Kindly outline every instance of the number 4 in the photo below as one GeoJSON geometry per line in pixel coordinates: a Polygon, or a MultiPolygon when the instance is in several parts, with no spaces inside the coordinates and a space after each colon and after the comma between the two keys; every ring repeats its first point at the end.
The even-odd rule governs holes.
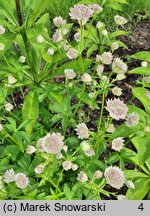
{"type": "Polygon", "coordinates": [[[141,203],[138,208],[139,210],[143,211],[144,209],[143,203],[141,203]]]}

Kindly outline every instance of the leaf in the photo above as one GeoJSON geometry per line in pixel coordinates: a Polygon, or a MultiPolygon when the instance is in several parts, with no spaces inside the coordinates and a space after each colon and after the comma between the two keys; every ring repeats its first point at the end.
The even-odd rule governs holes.
{"type": "Polygon", "coordinates": [[[139,165],[138,159],[138,155],[132,150],[128,148],[126,148],[124,147],[121,151],[121,156],[125,161],[130,162],[131,162],[136,165],[139,165]]]}
{"type": "Polygon", "coordinates": [[[115,32],[111,34],[111,38],[115,38],[119,36],[123,35],[127,36],[128,34],[128,32],[122,30],[119,30],[115,31],[115,32]]]}
{"type": "Polygon", "coordinates": [[[95,51],[99,48],[98,47],[97,44],[93,44],[87,51],[87,58],[95,51]]]}
{"type": "Polygon", "coordinates": [[[148,176],[144,174],[145,173],[140,172],[137,170],[124,170],[125,175],[127,179],[131,180],[135,179],[134,180],[141,178],[146,177],[148,176]]]}
{"type": "Polygon", "coordinates": [[[33,7],[30,13],[30,15],[28,21],[28,28],[32,27],[32,26],[37,19],[38,17],[39,19],[40,14],[42,14],[46,9],[47,8],[49,7],[49,0],[43,0],[45,1],[41,0],[37,0],[32,2],[34,3],[31,5],[33,7]]]}
{"type": "Polygon", "coordinates": [[[18,24],[17,20],[17,16],[15,12],[16,8],[15,1],[13,0],[0,0],[0,16],[4,16],[8,21],[9,19],[9,22],[15,26],[19,25],[18,24]]]}
{"type": "Polygon", "coordinates": [[[124,124],[120,125],[120,126],[116,128],[115,132],[111,135],[110,136],[110,140],[112,140],[118,137],[127,137],[133,133],[132,129],[128,127],[124,124]]]}
{"type": "Polygon", "coordinates": [[[120,4],[116,2],[111,2],[113,3],[109,3],[108,6],[113,9],[116,10],[117,10],[121,11],[122,9],[121,5],[120,4]]]}
{"type": "Polygon", "coordinates": [[[34,125],[36,122],[39,116],[39,105],[37,93],[34,91],[30,91],[28,95],[26,96],[22,109],[22,113],[23,121],[28,120],[30,120],[30,124],[29,122],[25,127],[25,131],[26,129],[27,134],[31,135],[34,125]]]}
{"type": "Polygon", "coordinates": [[[139,179],[134,182],[135,187],[133,190],[132,188],[128,189],[126,196],[127,196],[128,200],[143,200],[146,195],[150,189],[150,179],[148,178],[141,178],[139,179]]]}
{"type": "Polygon", "coordinates": [[[141,51],[143,52],[139,52],[133,55],[131,55],[131,57],[139,60],[150,62],[150,52],[148,51],[141,51]]]}
{"type": "Polygon", "coordinates": [[[5,171],[3,170],[7,170],[9,163],[9,157],[10,156],[6,157],[0,160],[0,172],[5,171]]]}
{"type": "Polygon", "coordinates": [[[13,161],[15,161],[19,152],[18,146],[13,145],[9,145],[5,147],[4,146],[3,153],[7,155],[11,155],[12,162],[13,161]]]}
{"type": "Polygon", "coordinates": [[[138,137],[138,136],[131,139],[132,142],[137,150],[138,154],[137,154],[139,162],[140,167],[142,165],[143,165],[150,156],[150,138],[148,135],[144,137],[138,137]]]}
{"type": "Polygon", "coordinates": [[[139,99],[144,106],[146,111],[150,113],[150,98],[148,98],[146,94],[148,91],[146,88],[140,87],[134,87],[133,86],[132,91],[135,97],[139,99]]]}
{"type": "Polygon", "coordinates": [[[135,68],[129,71],[129,73],[134,74],[146,75],[150,75],[150,67],[139,67],[135,68]]]}
{"type": "MultiPolygon", "coordinates": [[[[77,74],[81,74],[82,70],[82,66],[80,60],[78,59],[71,61],[63,64],[62,66],[58,67],[59,68],[55,70],[55,72],[50,75],[50,77],[51,79],[59,75],[60,75],[64,74],[64,70],[67,69],[73,69],[77,74]]],[[[83,62],[83,66],[85,70],[89,67],[92,61],[93,60],[88,59],[84,59],[83,62]]]]}

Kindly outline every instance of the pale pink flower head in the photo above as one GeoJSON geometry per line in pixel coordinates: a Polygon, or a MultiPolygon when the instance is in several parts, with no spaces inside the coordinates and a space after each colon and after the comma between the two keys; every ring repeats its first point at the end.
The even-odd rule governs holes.
{"type": "Polygon", "coordinates": [[[144,75],[143,80],[146,84],[149,84],[150,82],[150,76],[145,76],[144,75]]]}
{"type": "Polygon", "coordinates": [[[24,56],[20,56],[19,59],[20,64],[21,63],[25,63],[26,59],[26,57],[24,56]]]}
{"type": "Polygon", "coordinates": [[[89,92],[88,96],[90,97],[88,98],[94,98],[95,97],[95,93],[93,92],[89,92]]]}
{"type": "Polygon", "coordinates": [[[78,175],[77,180],[81,182],[85,182],[89,179],[88,178],[85,172],[84,171],[80,171],[80,173],[78,175]]]}
{"type": "Polygon", "coordinates": [[[117,73],[118,74],[125,74],[127,72],[128,68],[127,64],[123,62],[120,58],[115,58],[112,64],[112,68],[113,72],[117,73]]]}
{"type": "Polygon", "coordinates": [[[71,167],[73,171],[76,171],[78,169],[78,165],[73,163],[72,162],[72,167],[71,167]]]}
{"type": "Polygon", "coordinates": [[[13,84],[17,82],[17,80],[11,75],[9,75],[8,78],[8,84],[12,85],[13,84]]]}
{"type": "Polygon", "coordinates": [[[112,63],[113,57],[112,53],[108,52],[104,52],[101,57],[101,60],[103,64],[110,65],[112,63]]]}
{"type": "Polygon", "coordinates": [[[2,24],[1,26],[0,24],[0,35],[4,34],[6,30],[5,29],[2,24]]]}
{"type": "Polygon", "coordinates": [[[90,84],[92,80],[92,77],[89,75],[91,74],[85,73],[81,76],[81,80],[87,84],[90,84]]]}
{"type": "Polygon", "coordinates": [[[66,20],[64,20],[60,15],[59,17],[55,17],[53,20],[54,25],[59,28],[64,25],[66,24],[66,20]]]}
{"type": "Polygon", "coordinates": [[[86,139],[90,136],[89,131],[89,129],[87,127],[85,123],[80,123],[82,124],[79,124],[75,130],[77,133],[79,139],[86,139]]]}
{"type": "Polygon", "coordinates": [[[34,170],[36,174],[40,174],[43,173],[44,169],[44,165],[43,164],[39,164],[34,170]]]}
{"type": "Polygon", "coordinates": [[[73,69],[65,69],[64,74],[65,72],[65,77],[70,80],[74,79],[76,76],[76,74],[73,69]]]}
{"type": "Polygon", "coordinates": [[[123,137],[119,137],[115,139],[112,141],[112,149],[116,151],[120,151],[123,147],[125,139],[124,141],[123,137]]]}
{"type": "Polygon", "coordinates": [[[3,131],[3,126],[4,125],[0,124],[0,132],[3,131]]]}
{"type": "Polygon", "coordinates": [[[114,167],[111,166],[107,168],[106,169],[104,173],[104,175],[106,179],[107,184],[108,184],[114,188],[118,189],[122,188],[122,187],[125,183],[126,180],[123,172],[119,167],[114,166],[114,167]]]}
{"type": "Polygon", "coordinates": [[[41,138],[37,141],[36,146],[37,150],[40,152],[44,152],[44,149],[42,145],[43,138],[41,138]]]}
{"type": "Polygon", "coordinates": [[[67,57],[70,59],[76,59],[78,56],[78,51],[76,49],[72,48],[70,48],[67,53],[67,57]]]}
{"type": "Polygon", "coordinates": [[[98,65],[96,69],[98,76],[101,76],[104,70],[104,65],[100,64],[101,65],[98,65]]]}
{"type": "Polygon", "coordinates": [[[113,95],[120,96],[122,95],[122,89],[117,86],[115,86],[112,90],[113,95]]]}
{"type": "Polygon", "coordinates": [[[128,188],[130,188],[134,189],[135,187],[134,183],[132,181],[128,180],[127,179],[126,183],[125,183],[128,188]]]}
{"type": "Polygon", "coordinates": [[[106,36],[108,35],[108,33],[107,29],[104,29],[102,32],[103,35],[106,36]]]}
{"type": "Polygon", "coordinates": [[[117,80],[119,81],[125,79],[127,77],[123,74],[117,74],[116,79],[117,80]]]}
{"type": "Polygon", "coordinates": [[[56,156],[57,159],[59,160],[63,158],[63,156],[61,152],[59,152],[56,156]]]}
{"type": "Polygon", "coordinates": [[[41,34],[36,37],[38,38],[36,38],[38,43],[43,43],[44,42],[44,38],[41,34]]]}
{"type": "Polygon", "coordinates": [[[122,16],[116,15],[114,18],[116,24],[121,26],[127,23],[127,20],[122,16]]]}
{"type": "Polygon", "coordinates": [[[99,179],[103,177],[103,172],[99,171],[101,170],[96,170],[98,171],[95,171],[94,176],[95,179],[99,179]]]}
{"type": "Polygon", "coordinates": [[[0,51],[3,51],[5,49],[5,45],[2,43],[0,43],[0,51]]]}
{"type": "Polygon", "coordinates": [[[129,114],[126,119],[126,122],[125,122],[128,127],[132,127],[136,126],[139,122],[139,114],[134,112],[130,114],[129,114]]]}
{"type": "Polygon", "coordinates": [[[87,141],[82,141],[80,145],[82,149],[86,155],[86,156],[91,157],[95,155],[95,151],[94,150],[91,146],[87,141]]]}
{"type": "Polygon", "coordinates": [[[113,42],[111,46],[113,50],[116,50],[120,47],[119,46],[118,42],[113,42]]]}
{"type": "Polygon", "coordinates": [[[60,133],[51,133],[53,134],[48,133],[44,138],[43,136],[42,145],[45,151],[46,152],[50,154],[58,154],[62,149],[64,145],[63,139],[64,139],[63,135],[62,137],[60,133]]]}
{"type": "Polygon", "coordinates": [[[11,169],[7,170],[4,174],[4,182],[9,183],[15,181],[15,173],[13,169],[11,169]]]}
{"type": "Polygon", "coordinates": [[[72,162],[68,160],[67,160],[63,162],[62,165],[64,170],[67,171],[71,169],[72,167],[72,162]]]}
{"type": "Polygon", "coordinates": [[[79,5],[75,5],[72,9],[71,7],[70,12],[69,14],[71,18],[71,19],[76,20],[77,20],[79,24],[85,25],[86,23],[90,18],[93,14],[94,12],[89,6],[81,4],[77,4],[79,5]]]}
{"type": "Polygon", "coordinates": [[[74,39],[77,41],[75,42],[80,42],[80,33],[78,31],[76,34],[75,32],[74,39]]]}
{"type": "Polygon", "coordinates": [[[118,98],[119,99],[114,98],[116,99],[110,99],[112,100],[108,99],[107,103],[106,101],[107,106],[106,104],[106,109],[109,113],[112,118],[116,120],[125,119],[128,111],[128,107],[124,104],[125,103],[118,98]]]}
{"type": "Polygon", "coordinates": [[[114,133],[115,132],[115,128],[114,124],[110,124],[107,129],[107,125],[106,124],[107,132],[110,133],[114,133]]]}
{"type": "Polygon", "coordinates": [[[96,25],[96,28],[100,29],[101,28],[104,26],[104,23],[100,21],[98,21],[96,25]]]}
{"type": "Polygon", "coordinates": [[[15,175],[15,179],[16,185],[19,187],[17,188],[23,189],[27,187],[29,183],[29,179],[28,178],[24,173],[19,173],[15,175]]]}
{"type": "Polygon", "coordinates": [[[146,126],[144,129],[145,132],[150,132],[150,126],[146,126]]]}
{"type": "Polygon", "coordinates": [[[53,49],[49,48],[47,51],[47,54],[51,56],[55,54],[54,53],[55,51],[53,49]]]}
{"type": "Polygon", "coordinates": [[[36,150],[34,146],[30,145],[28,145],[26,151],[27,154],[33,154],[36,150]]]}
{"type": "Polygon", "coordinates": [[[63,37],[61,32],[58,28],[53,35],[53,41],[57,43],[61,41],[62,41],[63,37]]]}
{"type": "Polygon", "coordinates": [[[8,102],[5,106],[5,109],[9,112],[13,109],[13,105],[9,103],[8,102]]]}
{"type": "Polygon", "coordinates": [[[68,150],[68,147],[69,146],[65,145],[64,144],[63,149],[65,152],[66,154],[68,150]]]}
{"type": "Polygon", "coordinates": [[[147,67],[148,66],[148,62],[144,61],[142,61],[141,64],[142,67],[147,67]]]}
{"type": "Polygon", "coordinates": [[[103,11],[103,9],[100,5],[96,4],[90,4],[89,7],[92,11],[93,10],[94,13],[99,13],[103,11]]]}
{"type": "Polygon", "coordinates": [[[117,199],[120,200],[127,200],[127,197],[123,195],[122,196],[121,194],[117,196],[117,199]]]}

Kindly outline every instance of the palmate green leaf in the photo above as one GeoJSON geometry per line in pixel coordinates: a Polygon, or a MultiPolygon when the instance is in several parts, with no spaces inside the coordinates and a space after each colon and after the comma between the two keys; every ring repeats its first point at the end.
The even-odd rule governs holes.
{"type": "MultiPolygon", "coordinates": [[[[11,47],[13,42],[14,42],[17,36],[17,33],[15,33],[13,34],[8,32],[3,35],[0,35],[0,42],[4,44],[5,46],[4,52],[5,51],[11,47]]],[[[0,52],[0,56],[1,54],[3,52],[0,52]]]]}
{"type": "Polygon", "coordinates": [[[127,137],[133,133],[132,129],[128,127],[124,124],[123,124],[118,127],[116,129],[114,133],[110,135],[109,140],[110,138],[110,141],[118,137],[127,137]]]}
{"type": "Polygon", "coordinates": [[[126,196],[127,196],[128,200],[142,200],[146,195],[148,193],[150,189],[150,179],[148,178],[141,178],[139,179],[134,182],[135,187],[133,190],[132,188],[128,189],[126,196]]]}
{"type": "MultiPolygon", "coordinates": [[[[82,65],[80,60],[78,59],[71,61],[63,64],[62,66],[58,67],[59,68],[54,71],[56,72],[53,72],[50,76],[51,79],[57,76],[64,74],[64,70],[66,69],[70,69],[70,68],[74,70],[77,74],[81,74],[82,72],[82,65]]],[[[92,61],[93,60],[87,59],[83,59],[84,70],[86,70],[90,65],[92,61]]]]}
{"type": "Polygon", "coordinates": [[[131,163],[131,162],[136,165],[139,165],[138,158],[137,152],[136,154],[133,150],[132,150],[128,148],[126,148],[124,147],[121,151],[121,157],[123,160],[131,163]]]}
{"type": "Polygon", "coordinates": [[[19,152],[19,150],[18,146],[14,145],[9,145],[5,147],[4,147],[2,151],[4,153],[2,154],[9,155],[11,156],[11,160],[14,161],[15,161],[19,152]]]}
{"type": "Polygon", "coordinates": [[[25,131],[26,129],[27,134],[31,135],[34,125],[36,122],[39,116],[39,105],[37,93],[33,90],[34,91],[30,91],[28,95],[26,96],[22,109],[22,113],[23,121],[28,120],[30,120],[30,124],[29,122],[25,127],[25,131]]]}
{"type": "Polygon", "coordinates": [[[95,51],[98,49],[98,45],[96,44],[95,44],[91,45],[91,46],[87,51],[87,58],[95,51]]]}
{"type": "Polygon", "coordinates": [[[36,0],[36,1],[34,0],[31,6],[32,10],[30,11],[30,15],[28,19],[28,25],[27,23],[28,28],[32,27],[32,26],[34,23],[39,17],[46,9],[47,8],[49,7],[49,0],[43,0],[45,1],[41,0],[36,0]]]}
{"type": "Polygon", "coordinates": [[[146,111],[150,113],[150,98],[146,96],[148,95],[145,94],[149,91],[145,88],[141,87],[133,87],[132,90],[134,96],[139,99],[144,106],[146,111]]]}
{"type": "Polygon", "coordinates": [[[2,159],[0,159],[0,172],[4,171],[5,169],[6,171],[9,165],[10,156],[8,156],[2,159]]]}
{"type": "Polygon", "coordinates": [[[131,55],[131,57],[139,60],[144,61],[150,62],[150,52],[148,51],[143,51],[139,52],[133,55],[131,55]]]}
{"type": "Polygon", "coordinates": [[[17,26],[18,26],[17,16],[16,9],[16,5],[14,0],[0,0],[0,16],[5,17],[5,19],[9,21],[12,25],[17,26]]]}
{"type": "Polygon", "coordinates": [[[146,75],[149,76],[150,74],[150,67],[138,67],[136,68],[135,68],[129,71],[129,73],[134,74],[146,75]]]}
{"type": "Polygon", "coordinates": [[[121,5],[120,4],[116,2],[111,2],[113,3],[108,3],[107,6],[115,10],[117,10],[121,11],[122,9],[121,5]]]}
{"type": "Polygon", "coordinates": [[[148,176],[144,174],[145,173],[139,172],[139,171],[135,169],[136,170],[124,170],[125,175],[127,180],[134,180],[134,181],[140,178],[145,178],[148,176]]]}
{"type": "Polygon", "coordinates": [[[139,137],[137,136],[131,139],[132,142],[137,150],[138,153],[137,156],[139,163],[140,166],[142,166],[147,160],[150,156],[150,138],[148,134],[147,136],[143,137],[139,137]]]}

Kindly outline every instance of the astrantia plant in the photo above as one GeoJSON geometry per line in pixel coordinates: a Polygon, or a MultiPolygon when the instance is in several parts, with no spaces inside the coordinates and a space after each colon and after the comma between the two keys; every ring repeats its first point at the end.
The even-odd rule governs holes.
{"type": "MultiPolygon", "coordinates": [[[[143,199],[149,191],[150,160],[148,149],[150,128],[149,107],[145,100],[141,100],[145,106],[145,111],[131,104],[131,102],[126,103],[121,96],[123,90],[117,85],[118,81],[123,82],[129,69],[124,59],[115,53],[120,47],[127,48],[125,44],[119,40],[118,36],[128,34],[121,28],[128,22],[124,17],[116,16],[116,32],[108,32],[106,24],[99,19],[103,11],[102,5],[93,3],[85,4],[77,4],[68,11],[70,19],[66,20],[61,16],[53,17],[50,26],[49,15],[46,10],[49,6],[49,0],[15,0],[10,0],[8,9],[8,1],[1,0],[0,5],[0,63],[1,67],[0,104],[1,113],[0,122],[0,199],[46,199],[50,200],[63,199],[112,199],[143,199]],[[136,148],[137,152],[131,149],[128,143],[136,148]],[[145,181],[145,187],[138,188],[143,184],[143,177],[145,181]],[[139,146],[144,141],[144,147],[139,146]],[[97,113],[96,118],[92,117],[97,113]],[[133,167],[130,171],[128,167],[133,167]]],[[[144,95],[148,95],[148,90],[143,89],[144,95]]],[[[138,98],[135,88],[132,93],[138,98]]]]}

